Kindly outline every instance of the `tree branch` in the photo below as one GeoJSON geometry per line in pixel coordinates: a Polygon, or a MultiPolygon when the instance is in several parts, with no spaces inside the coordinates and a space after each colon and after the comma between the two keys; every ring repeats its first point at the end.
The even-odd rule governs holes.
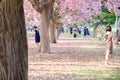
{"type": "Polygon", "coordinates": [[[31,3],[33,7],[36,11],[41,13],[45,5],[46,6],[51,6],[49,7],[53,6],[53,5],[55,1],[56,0],[29,0],[31,3]]]}
{"type": "Polygon", "coordinates": [[[37,12],[41,13],[43,8],[43,6],[39,3],[42,1],[36,0],[29,0],[31,3],[33,7],[37,12]]]}
{"type": "Polygon", "coordinates": [[[51,5],[52,6],[54,4],[55,0],[41,0],[41,3],[44,5],[51,5]]]}

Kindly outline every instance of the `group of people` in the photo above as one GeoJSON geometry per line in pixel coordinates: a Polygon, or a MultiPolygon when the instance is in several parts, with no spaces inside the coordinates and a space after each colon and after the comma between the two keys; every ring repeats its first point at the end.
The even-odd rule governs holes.
{"type": "MultiPolygon", "coordinates": [[[[113,35],[111,31],[112,31],[112,30],[111,26],[107,26],[106,28],[106,32],[104,36],[104,40],[106,41],[106,51],[105,62],[106,66],[108,63],[108,61],[111,57],[112,59],[113,47],[113,37],[112,39],[113,35]]],[[[37,26],[34,26],[34,30],[35,34],[34,33],[35,40],[35,42],[39,48],[40,46],[40,35],[38,29],[37,31],[37,26]]],[[[84,36],[89,35],[88,29],[85,27],[84,30],[84,36]]],[[[101,32],[101,30],[98,31],[101,32]]],[[[101,35],[99,34],[98,34],[99,36],[101,35]]]]}
{"type": "MultiPolygon", "coordinates": [[[[81,34],[82,31],[81,28],[75,27],[74,30],[71,26],[70,28],[70,34],[73,34],[73,37],[76,38],[77,37],[77,33],[80,34],[81,34]]],[[[90,35],[89,29],[86,27],[84,27],[83,31],[83,35],[85,39],[86,37],[86,36],[90,35]]]]}

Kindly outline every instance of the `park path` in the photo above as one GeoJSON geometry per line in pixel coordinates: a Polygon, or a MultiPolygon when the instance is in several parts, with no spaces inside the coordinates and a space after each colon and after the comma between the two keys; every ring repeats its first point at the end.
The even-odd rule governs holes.
{"type": "MultiPolygon", "coordinates": [[[[57,44],[51,44],[51,53],[49,54],[42,54],[42,55],[37,51],[39,50],[34,42],[34,40],[33,38],[29,38],[28,40],[29,52],[29,80],[80,80],[84,79],[79,77],[75,79],[71,79],[71,77],[66,77],[68,78],[62,77],[60,77],[59,74],[65,74],[69,75],[74,73],[77,74],[77,72],[79,69],[79,68],[87,71],[88,70],[95,70],[93,69],[100,70],[106,70],[112,67],[113,68],[120,68],[119,62],[120,58],[120,57],[116,55],[115,54],[114,59],[111,60],[111,65],[107,66],[107,69],[104,64],[105,48],[105,44],[102,42],[98,41],[95,39],[89,39],[85,40],[81,38],[74,39],[72,38],[68,38],[64,39],[62,38],[58,39],[57,44]],[[57,74],[59,75],[56,75],[57,74]]],[[[120,51],[117,47],[116,50],[118,54],[120,51]]]]}

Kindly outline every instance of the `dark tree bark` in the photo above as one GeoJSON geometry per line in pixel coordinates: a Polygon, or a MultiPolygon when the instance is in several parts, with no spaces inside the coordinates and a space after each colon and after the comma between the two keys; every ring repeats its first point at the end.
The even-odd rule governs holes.
{"type": "Polygon", "coordinates": [[[23,0],[0,0],[0,80],[28,80],[28,54],[27,41],[26,32],[24,16],[23,5],[23,0]]]}

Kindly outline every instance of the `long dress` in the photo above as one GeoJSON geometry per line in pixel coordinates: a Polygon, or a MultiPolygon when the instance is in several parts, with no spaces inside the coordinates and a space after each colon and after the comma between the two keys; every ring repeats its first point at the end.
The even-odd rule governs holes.
{"type": "Polygon", "coordinates": [[[104,37],[105,37],[106,43],[106,55],[112,54],[113,52],[113,41],[112,36],[113,36],[111,32],[109,31],[107,31],[104,37]]]}
{"type": "Polygon", "coordinates": [[[40,35],[38,30],[35,30],[35,41],[36,43],[40,42],[40,35]]]}

